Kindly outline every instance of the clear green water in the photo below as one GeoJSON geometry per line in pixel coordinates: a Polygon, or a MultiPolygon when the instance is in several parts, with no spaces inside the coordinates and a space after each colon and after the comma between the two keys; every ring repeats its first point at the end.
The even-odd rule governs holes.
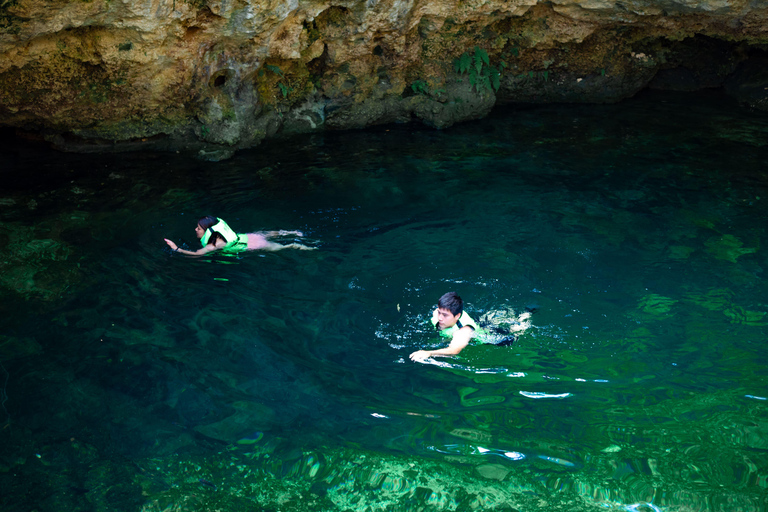
{"type": "Polygon", "coordinates": [[[0,306],[4,315],[0,346],[0,422],[0,508],[5,511],[133,510],[149,511],[276,510],[501,510],[756,511],[768,509],[768,373],[764,356],[768,314],[765,282],[768,188],[768,116],[741,109],[718,94],[680,95],[654,93],[614,106],[554,106],[507,110],[485,120],[438,132],[405,126],[301,138],[261,147],[223,163],[202,163],[176,155],[67,155],[16,142],[2,146],[0,306]],[[537,307],[532,325],[512,348],[475,345],[439,366],[411,363],[408,353],[440,344],[425,324],[439,295],[459,291],[473,315],[501,308],[537,307]],[[239,231],[300,228],[320,250],[191,259],[169,256],[162,237],[193,244],[196,218],[215,213],[239,231]]]}

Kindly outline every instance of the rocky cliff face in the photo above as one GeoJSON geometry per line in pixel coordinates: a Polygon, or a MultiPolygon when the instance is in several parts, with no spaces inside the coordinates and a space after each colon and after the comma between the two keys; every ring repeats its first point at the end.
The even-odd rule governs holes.
{"type": "Polygon", "coordinates": [[[40,133],[63,148],[106,150],[146,147],[193,150],[203,158],[218,159],[274,136],[327,129],[345,129],[417,119],[436,128],[486,115],[496,104],[515,102],[607,102],[629,97],[645,87],[691,90],[722,86],[751,106],[768,110],[768,2],[759,0],[285,0],[0,0],[0,125],[40,133]]]}

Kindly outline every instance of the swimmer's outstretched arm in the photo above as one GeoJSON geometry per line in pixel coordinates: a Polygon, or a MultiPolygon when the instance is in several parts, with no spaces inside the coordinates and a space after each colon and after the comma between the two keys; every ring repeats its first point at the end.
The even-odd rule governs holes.
{"type": "Polygon", "coordinates": [[[465,326],[455,333],[448,347],[435,350],[421,350],[411,353],[409,357],[414,361],[421,361],[429,357],[438,356],[451,356],[459,354],[468,344],[471,339],[474,335],[474,329],[468,326],[465,326]]]}
{"type": "Polygon", "coordinates": [[[213,252],[220,248],[209,244],[196,251],[191,251],[179,248],[174,242],[168,239],[164,239],[168,246],[175,252],[186,255],[191,256],[201,256],[208,253],[213,252]]]}

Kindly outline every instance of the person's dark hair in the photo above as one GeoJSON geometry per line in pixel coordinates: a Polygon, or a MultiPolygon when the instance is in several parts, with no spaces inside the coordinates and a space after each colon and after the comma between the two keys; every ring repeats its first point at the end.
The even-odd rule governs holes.
{"type": "MultiPolygon", "coordinates": [[[[218,223],[218,218],[209,215],[201,218],[198,222],[198,225],[205,230],[218,223]]],[[[214,231],[208,240],[208,245],[215,244],[217,239],[221,238],[223,241],[224,239],[219,233],[214,231]]]]}
{"type": "Polygon", "coordinates": [[[438,308],[442,309],[446,309],[450,311],[453,315],[460,315],[463,311],[463,302],[460,296],[455,292],[449,292],[441,296],[438,302],[438,308]]]}
{"type": "Polygon", "coordinates": [[[211,215],[200,218],[198,221],[198,225],[204,229],[205,230],[212,226],[218,222],[217,218],[211,215]]]}

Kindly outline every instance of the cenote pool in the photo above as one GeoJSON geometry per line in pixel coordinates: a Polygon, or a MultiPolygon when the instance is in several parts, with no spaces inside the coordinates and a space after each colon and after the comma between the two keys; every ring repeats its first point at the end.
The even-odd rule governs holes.
{"type": "Polygon", "coordinates": [[[760,511],[768,509],[768,372],[764,356],[768,317],[767,255],[768,116],[741,108],[716,92],[681,94],[651,92],[617,105],[541,106],[501,110],[490,118],[440,131],[404,125],[275,141],[216,164],[172,154],[72,155],[11,139],[2,146],[0,305],[4,322],[0,342],[0,508],[4,511],[503,511],[760,511]],[[427,322],[440,294],[457,291],[474,317],[490,311],[535,309],[531,325],[511,348],[472,344],[458,356],[422,364],[409,361],[410,352],[442,344],[427,322]],[[209,213],[225,219],[236,231],[302,230],[316,251],[257,252],[193,259],[170,254],[163,237],[194,247],[196,220],[209,213]]]}

